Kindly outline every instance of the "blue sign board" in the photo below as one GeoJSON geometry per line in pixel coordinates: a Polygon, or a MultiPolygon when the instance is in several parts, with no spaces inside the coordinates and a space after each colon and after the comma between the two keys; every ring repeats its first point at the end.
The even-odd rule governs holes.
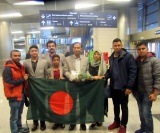
{"type": "Polygon", "coordinates": [[[51,26],[58,27],[104,27],[117,28],[117,21],[118,15],[117,11],[98,12],[88,12],[70,11],[57,11],[45,10],[41,10],[40,13],[40,27],[47,27],[51,26]]]}

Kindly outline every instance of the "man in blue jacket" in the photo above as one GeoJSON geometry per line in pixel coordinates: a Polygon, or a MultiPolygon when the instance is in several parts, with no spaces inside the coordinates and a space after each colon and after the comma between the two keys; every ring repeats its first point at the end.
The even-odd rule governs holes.
{"type": "Polygon", "coordinates": [[[128,98],[130,93],[132,93],[132,91],[136,77],[137,69],[136,63],[134,58],[133,55],[128,52],[123,48],[122,47],[122,41],[118,38],[117,38],[113,40],[113,47],[114,51],[110,57],[109,59],[110,67],[106,74],[106,75],[109,74],[111,90],[111,94],[114,107],[114,122],[107,128],[110,130],[112,130],[116,128],[119,128],[118,133],[126,133],[126,128],[128,121],[128,98]],[[120,118],[120,107],[121,105],[122,114],[121,121],[120,118]]]}

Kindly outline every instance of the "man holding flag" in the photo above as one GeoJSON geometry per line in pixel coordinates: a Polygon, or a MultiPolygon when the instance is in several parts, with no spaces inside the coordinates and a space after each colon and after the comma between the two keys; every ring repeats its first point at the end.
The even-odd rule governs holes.
{"type": "MultiPolygon", "coordinates": [[[[36,45],[32,45],[31,47],[30,45],[29,52],[30,50],[31,59],[28,59],[23,62],[24,66],[26,70],[27,74],[29,74],[29,76],[36,78],[46,78],[47,74],[48,63],[47,60],[43,59],[40,59],[38,56],[39,50],[37,46],[36,45]]],[[[38,121],[39,120],[35,119],[33,121],[32,131],[38,130],[37,129],[37,128],[39,124],[38,125],[38,121]]],[[[44,120],[41,120],[40,123],[40,128],[42,131],[46,129],[46,125],[44,120]]]]}
{"type": "MultiPolygon", "coordinates": [[[[74,54],[70,56],[69,55],[66,59],[66,62],[64,68],[64,75],[71,81],[76,80],[74,81],[78,81],[77,77],[76,79],[75,77],[76,73],[86,73],[88,70],[88,58],[81,55],[82,49],[82,44],[78,42],[75,42],[73,45],[73,50],[74,54]]],[[[74,129],[76,125],[75,124],[71,124],[73,125],[70,125],[69,130],[73,130],[74,129]]],[[[85,124],[81,124],[81,128],[82,130],[86,130],[86,126],[85,124]]],[[[80,112],[81,114],[81,111],[80,112]]]]}

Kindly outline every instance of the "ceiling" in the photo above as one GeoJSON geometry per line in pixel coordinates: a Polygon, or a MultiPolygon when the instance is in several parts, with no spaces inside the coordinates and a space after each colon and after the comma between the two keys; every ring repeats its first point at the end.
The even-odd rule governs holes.
{"type": "MultiPolygon", "coordinates": [[[[13,5],[13,4],[17,2],[25,2],[28,0],[0,0],[0,15],[3,14],[14,13],[18,13],[18,12],[22,14],[22,17],[6,18],[0,18],[0,21],[3,20],[7,21],[11,23],[11,31],[23,31],[23,34],[12,34],[13,38],[16,38],[24,36],[29,32],[31,31],[35,31],[40,30],[39,21],[40,17],[39,16],[39,11],[42,10],[54,10],[56,11],[75,10],[75,4],[78,3],[91,3],[98,4],[99,6],[92,8],[85,9],[86,12],[86,10],[91,11],[100,11],[111,10],[115,10],[119,8],[123,8],[124,6],[128,6],[128,7],[132,6],[137,6],[137,0],[132,0],[129,2],[122,2],[119,0],[120,2],[110,2],[106,0],[62,0],[44,0],[44,5],[37,5],[31,6],[25,5],[27,6],[13,5]]],[[[61,33],[68,32],[68,28],[64,28],[56,27],[51,31],[47,31],[46,29],[46,32],[52,32],[61,33]]]]}

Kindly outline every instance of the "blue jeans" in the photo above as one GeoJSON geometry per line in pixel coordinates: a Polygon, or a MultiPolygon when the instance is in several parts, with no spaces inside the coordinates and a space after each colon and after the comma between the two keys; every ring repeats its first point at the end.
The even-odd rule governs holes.
{"type": "Polygon", "coordinates": [[[18,133],[18,128],[19,130],[22,126],[21,116],[23,111],[24,103],[24,97],[23,95],[22,101],[13,100],[9,100],[10,112],[10,125],[11,133],[18,133]]]}
{"type": "Polygon", "coordinates": [[[151,111],[152,105],[152,101],[149,100],[149,95],[147,93],[143,92],[144,93],[140,92],[137,92],[136,96],[135,96],[136,98],[139,110],[139,114],[141,123],[141,130],[147,133],[153,133],[153,120],[151,111]]]}

